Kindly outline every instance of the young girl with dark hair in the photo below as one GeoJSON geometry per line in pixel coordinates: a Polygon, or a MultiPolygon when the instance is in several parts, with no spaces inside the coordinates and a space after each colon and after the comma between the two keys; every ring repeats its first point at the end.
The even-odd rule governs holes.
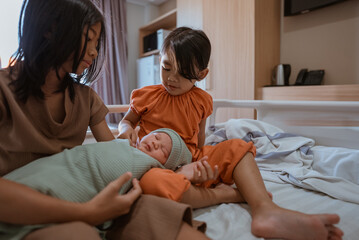
{"type": "Polygon", "coordinates": [[[228,184],[235,183],[241,195],[241,200],[247,202],[251,208],[252,220],[252,233],[256,236],[266,238],[297,239],[341,239],[342,231],[333,225],[339,222],[339,216],[335,214],[323,214],[309,215],[285,209],[278,206],[271,200],[271,195],[267,192],[254,158],[255,154],[255,149],[252,143],[247,143],[239,139],[231,139],[214,146],[204,146],[206,118],[212,113],[213,102],[211,96],[203,90],[196,87],[195,83],[205,78],[208,73],[208,65],[211,49],[210,41],[203,31],[185,27],[181,27],[174,30],[166,37],[160,53],[161,76],[162,84],[145,87],[132,91],[130,108],[119,125],[120,138],[125,138],[132,142],[138,137],[135,128],[139,124],[138,138],[141,138],[155,129],[166,127],[175,130],[183,139],[192,154],[193,163],[184,166],[175,172],[164,169],[152,169],[143,175],[140,182],[142,190],[147,194],[153,194],[178,201],[187,202],[195,202],[192,207],[200,207],[213,204],[213,199],[209,199],[198,202],[193,201],[193,196],[197,197],[198,190],[190,187],[192,183],[198,183],[202,186],[208,188],[221,182],[228,184]],[[198,167],[207,169],[218,168],[219,176],[211,178],[204,176],[197,179],[193,176],[198,174],[198,167]]]}
{"type": "MultiPolygon", "coordinates": [[[[90,0],[24,0],[19,23],[19,47],[9,68],[0,69],[0,176],[4,175],[39,158],[49,156],[82,144],[89,126],[97,141],[108,141],[114,138],[105,121],[108,110],[98,95],[85,84],[94,81],[100,70],[105,49],[105,23],[102,15],[90,0]]],[[[137,180],[133,179],[133,188],[125,194],[119,196],[118,191],[131,177],[131,173],[126,173],[110,183],[98,194],[89,201],[80,203],[74,203],[47,196],[21,184],[0,177],[0,222],[5,224],[38,225],[46,224],[47,227],[36,230],[27,235],[22,239],[101,239],[94,226],[123,215],[127,216],[110,232],[109,239],[159,239],[158,236],[168,239],[205,239],[205,235],[191,227],[190,206],[152,196],[140,196],[142,191],[137,180]],[[151,226],[146,219],[159,223],[151,226]]]]}

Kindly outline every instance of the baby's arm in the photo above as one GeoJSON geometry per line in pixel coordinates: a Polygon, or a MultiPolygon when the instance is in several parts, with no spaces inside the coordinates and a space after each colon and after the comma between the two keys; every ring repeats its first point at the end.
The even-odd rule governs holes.
{"type": "Polygon", "coordinates": [[[129,109],[125,116],[124,117],[120,122],[118,127],[119,133],[118,139],[119,138],[124,139],[128,139],[131,145],[134,146],[136,145],[137,135],[135,128],[137,125],[140,119],[140,117],[129,109]]]}
{"type": "Polygon", "coordinates": [[[205,131],[206,123],[206,119],[204,119],[200,122],[199,126],[198,143],[198,148],[202,148],[204,146],[205,140],[205,131]]]}

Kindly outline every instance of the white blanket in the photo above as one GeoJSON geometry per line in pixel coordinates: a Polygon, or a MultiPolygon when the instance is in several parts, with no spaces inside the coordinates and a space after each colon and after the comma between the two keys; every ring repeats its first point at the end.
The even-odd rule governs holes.
{"type": "Polygon", "coordinates": [[[280,129],[264,122],[250,119],[232,119],[224,123],[216,125],[215,130],[206,140],[206,144],[213,145],[227,139],[239,138],[248,141],[252,141],[256,147],[257,151],[256,160],[264,180],[280,183],[286,182],[305,189],[321,192],[338,199],[359,204],[359,186],[358,180],[359,150],[350,150],[350,155],[349,160],[347,154],[345,160],[346,164],[342,164],[341,161],[343,154],[332,155],[337,152],[334,148],[326,147],[314,147],[314,140],[304,137],[284,132],[280,129]],[[330,159],[329,167],[326,167],[325,159],[330,159]],[[328,156],[328,152],[332,152],[332,154],[328,156]],[[337,169],[336,172],[330,169],[337,169]],[[350,176],[350,178],[345,178],[345,176],[350,176]],[[335,173],[340,172],[340,174],[335,173]]]}

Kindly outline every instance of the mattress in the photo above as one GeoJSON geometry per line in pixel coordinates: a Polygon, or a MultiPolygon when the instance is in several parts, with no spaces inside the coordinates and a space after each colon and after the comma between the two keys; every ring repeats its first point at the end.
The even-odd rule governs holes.
{"type": "MultiPolygon", "coordinates": [[[[341,219],[338,225],[344,232],[343,239],[350,240],[354,240],[358,239],[359,227],[359,205],[352,203],[332,198],[324,194],[317,192],[300,188],[286,183],[277,183],[265,181],[266,188],[273,194],[273,201],[280,206],[286,208],[310,214],[325,213],[335,213],[339,215],[341,219]]],[[[246,204],[241,204],[231,203],[229,204],[223,204],[194,210],[194,219],[201,221],[205,221],[207,225],[206,235],[211,239],[226,240],[245,240],[264,239],[258,238],[251,234],[250,228],[251,224],[250,207],[246,204]]]]}
{"type": "MultiPolygon", "coordinates": [[[[359,149],[316,145],[313,139],[296,134],[286,132],[279,128],[260,120],[244,119],[232,119],[226,122],[211,127],[211,132],[206,139],[206,144],[213,145],[228,139],[238,138],[247,141],[252,141],[256,147],[256,161],[267,189],[273,196],[273,201],[281,207],[309,214],[332,213],[338,214],[341,219],[338,226],[344,233],[343,239],[352,240],[358,239],[359,233],[359,149]]],[[[194,219],[208,223],[206,235],[212,239],[231,240],[242,240],[261,239],[251,235],[251,218],[250,209],[247,204],[230,203],[194,210],[194,219]]]]}

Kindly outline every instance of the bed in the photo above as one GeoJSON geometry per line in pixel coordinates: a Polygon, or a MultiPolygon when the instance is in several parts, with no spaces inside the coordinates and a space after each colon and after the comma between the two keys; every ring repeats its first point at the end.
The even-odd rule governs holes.
{"type": "MultiPolygon", "coordinates": [[[[342,218],[338,225],[344,232],[344,239],[352,240],[358,239],[359,233],[359,102],[285,101],[248,101],[214,100],[214,111],[209,120],[206,143],[220,142],[222,138],[246,138],[249,134],[257,147],[257,162],[268,191],[273,194],[273,201],[282,207],[307,213],[337,213],[342,218]],[[220,123],[215,123],[218,108],[251,108],[256,110],[258,120],[244,119],[233,119],[220,123]],[[300,159],[296,153],[305,147],[314,157],[300,159]],[[286,157],[277,152],[285,152],[286,157]]],[[[252,235],[250,229],[251,223],[250,210],[247,204],[222,204],[215,206],[194,210],[194,219],[207,222],[207,229],[206,234],[212,239],[241,239],[245,240],[260,239],[252,235]]]]}
{"type": "MultiPolygon", "coordinates": [[[[206,139],[206,144],[216,144],[224,140],[234,138],[241,138],[248,141],[253,141],[257,148],[256,160],[267,188],[273,195],[273,201],[282,207],[307,213],[336,213],[342,218],[338,225],[344,232],[344,239],[358,239],[359,231],[359,102],[340,101],[298,101],[226,100],[216,99],[214,103],[214,111],[207,122],[206,139]],[[218,108],[244,108],[255,109],[257,119],[230,119],[217,123],[215,118],[219,113],[218,108]]],[[[251,223],[250,210],[247,204],[222,204],[194,210],[194,219],[207,222],[207,229],[206,234],[212,239],[230,240],[235,239],[242,240],[261,239],[252,235],[250,229],[251,223]]],[[[129,106],[109,106],[110,112],[125,112],[129,106]]],[[[117,134],[116,129],[113,134],[117,134]]],[[[92,138],[88,135],[88,140],[92,138]]]]}

